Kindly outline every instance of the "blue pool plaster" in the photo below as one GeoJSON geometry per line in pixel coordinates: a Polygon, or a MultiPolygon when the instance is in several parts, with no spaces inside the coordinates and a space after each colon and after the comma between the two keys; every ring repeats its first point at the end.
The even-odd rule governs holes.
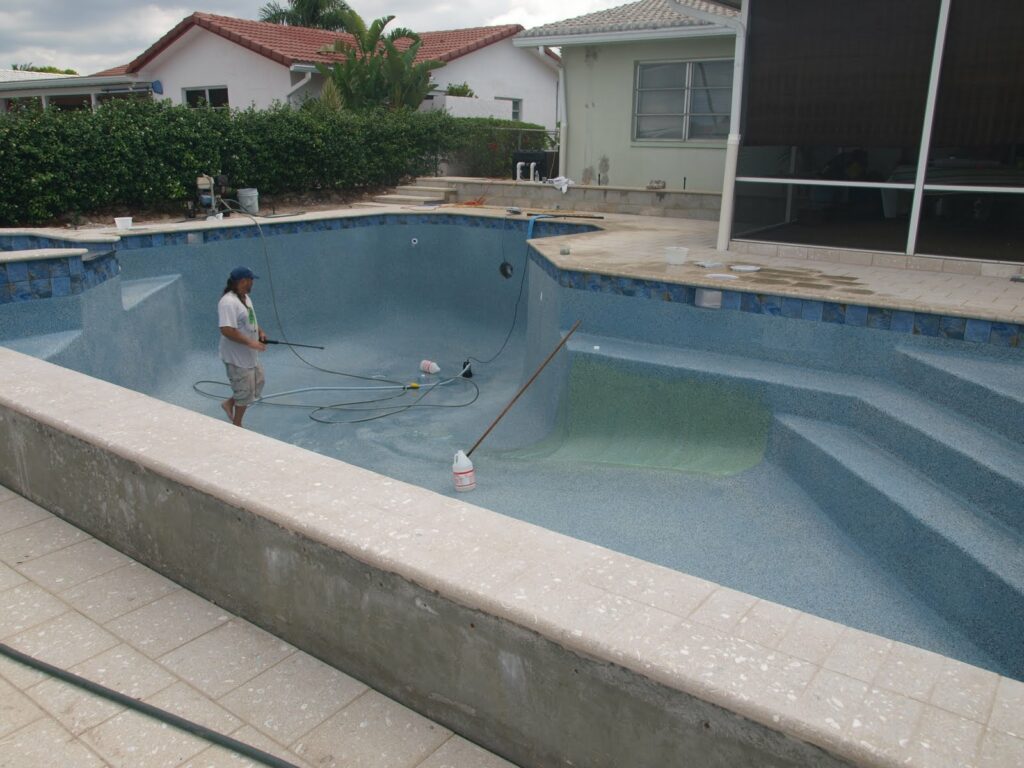
{"type": "MultiPolygon", "coordinates": [[[[480,484],[474,503],[782,603],[1021,677],[1019,618],[1021,579],[1021,391],[1003,383],[1024,367],[1016,343],[1020,329],[986,321],[725,291],[721,311],[694,307],[694,287],[560,270],[524,246],[525,222],[426,214],[270,224],[262,241],[254,227],[125,236],[113,253],[118,268],[77,296],[35,297],[0,307],[4,344],[218,417],[218,405],[192,392],[192,381],[222,378],[211,311],[230,267],[246,262],[262,275],[254,294],[261,321],[271,334],[328,346],[306,357],[316,364],[402,380],[418,378],[417,361],[428,356],[453,372],[467,355],[485,359],[497,350],[508,328],[524,268],[529,272],[516,330],[507,350],[494,364],[473,367],[482,397],[471,407],[414,410],[364,425],[324,426],[309,421],[300,409],[259,407],[247,417],[248,425],[263,433],[439,491],[448,492],[450,455],[472,443],[567,326],[581,318],[583,329],[570,345],[575,360],[591,359],[616,372],[731,386],[764,404],[775,416],[765,461],[732,478],[520,458],[515,451],[547,437],[557,417],[570,362],[562,357],[476,455],[480,484]],[[496,269],[504,257],[517,267],[513,279],[503,280],[496,269]],[[915,508],[914,500],[927,491],[937,494],[925,510],[915,508]]],[[[268,391],[352,383],[311,370],[282,348],[267,352],[268,391]]],[[[458,381],[430,395],[423,404],[460,405],[472,392],[458,381]]],[[[577,225],[540,220],[535,236],[554,236],[578,231],[577,225]]],[[[57,242],[23,241],[18,246],[53,247],[57,242]]],[[[316,402],[325,404],[349,398],[337,393],[316,402]]]]}

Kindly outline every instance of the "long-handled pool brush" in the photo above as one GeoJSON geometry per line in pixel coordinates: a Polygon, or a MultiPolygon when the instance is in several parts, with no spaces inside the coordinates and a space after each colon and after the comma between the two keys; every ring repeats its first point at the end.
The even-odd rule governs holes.
{"type": "Polygon", "coordinates": [[[457,491],[470,491],[476,488],[475,471],[470,456],[491,432],[521,396],[532,384],[543,370],[568,341],[581,324],[578,319],[568,332],[560,341],[529,379],[517,392],[505,407],[468,451],[464,452],[460,450],[455,455],[453,463],[453,482],[457,491]]]}
{"type": "Polygon", "coordinates": [[[324,346],[296,343],[278,340],[264,339],[262,343],[270,345],[284,345],[292,347],[298,347],[325,350],[324,346]]]}

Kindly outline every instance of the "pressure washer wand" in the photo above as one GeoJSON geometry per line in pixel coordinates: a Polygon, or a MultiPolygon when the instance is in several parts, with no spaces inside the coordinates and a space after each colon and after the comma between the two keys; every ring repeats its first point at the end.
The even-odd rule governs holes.
{"type": "Polygon", "coordinates": [[[468,458],[490,433],[511,408],[519,398],[534,381],[579,327],[581,321],[577,320],[566,335],[561,340],[530,378],[519,390],[498,416],[490,425],[483,434],[474,444],[466,454],[468,458]]]}
{"type": "Polygon", "coordinates": [[[320,346],[283,341],[266,339],[262,342],[265,344],[284,345],[294,347],[310,348],[315,349],[324,350],[326,347],[320,346]]]}

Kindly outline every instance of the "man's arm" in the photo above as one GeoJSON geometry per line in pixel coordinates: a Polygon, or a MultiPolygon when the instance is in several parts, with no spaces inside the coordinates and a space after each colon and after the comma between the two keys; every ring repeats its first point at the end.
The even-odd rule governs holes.
{"type": "Polygon", "coordinates": [[[259,351],[266,351],[266,345],[259,341],[254,341],[237,329],[230,326],[221,326],[220,331],[222,335],[230,340],[259,351]]]}

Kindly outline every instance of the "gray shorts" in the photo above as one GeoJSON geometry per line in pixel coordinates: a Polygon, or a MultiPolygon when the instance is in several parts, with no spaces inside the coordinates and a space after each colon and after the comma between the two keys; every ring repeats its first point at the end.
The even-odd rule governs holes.
{"type": "Polygon", "coordinates": [[[260,363],[254,368],[242,368],[229,363],[225,363],[228,378],[232,388],[235,405],[246,407],[261,397],[264,384],[264,369],[260,363]]]}

